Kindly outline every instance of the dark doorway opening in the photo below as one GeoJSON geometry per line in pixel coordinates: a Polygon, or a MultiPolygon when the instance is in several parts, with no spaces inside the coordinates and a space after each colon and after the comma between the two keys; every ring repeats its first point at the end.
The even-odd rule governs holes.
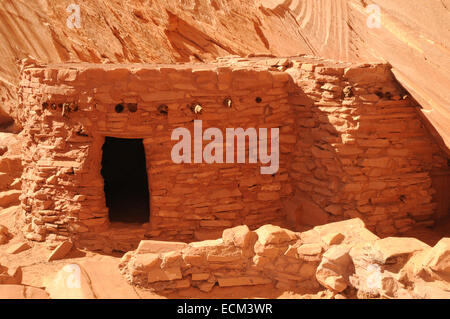
{"type": "Polygon", "coordinates": [[[106,204],[109,209],[109,217],[111,222],[140,223],[144,223],[149,222],[150,216],[150,211],[148,181],[146,166],[145,152],[142,139],[129,139],[106,137],[103,147],[102,166],[101,173],[104,179],[104,188],[106,200],[106,204]]]}

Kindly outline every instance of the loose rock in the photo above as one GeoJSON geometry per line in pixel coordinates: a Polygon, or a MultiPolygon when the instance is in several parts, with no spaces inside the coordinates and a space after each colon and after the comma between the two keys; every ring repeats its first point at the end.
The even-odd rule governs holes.
{"type": "Polygon", "coordinates": [[[64,241],[54,249],[50,255],[47,260],[48,262],[62,259],[70,252],[73,246],[72,242],[68,241],[64,241]]]}

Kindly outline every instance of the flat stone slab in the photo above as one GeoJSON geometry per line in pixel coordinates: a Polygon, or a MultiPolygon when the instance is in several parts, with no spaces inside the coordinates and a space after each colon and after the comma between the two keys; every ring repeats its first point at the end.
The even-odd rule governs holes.
{"type": "Polygon", "coordinates": [[[320,254],[322,252],[323,248],[321,244],[305,244],[298,247],[297,251],[299,255],[303,255],[312,256],[320,254]]]}
{"type": "Polygon", "coordinates": [[[20,242],[12,245],[8,248],[6,252],[9,254],[17,254],[27,250],[31,248],[31,247],[28,243],[24,242],[20,242]]]}
{"type": "Polygon", "coordinates": [[[432,247],[415,238],[409,238],[405,237],[401,238],[397,237],[387,237],[379,240],[374,243],[374,249],[378,251],[379,255],[378,255],[384,263],[388,260],[392,258],[397,257],[404,255],[409,255],[415,252],[421,251],[432,247]]]}
{"type": "Polygon", "coordinates": [[[165,281],[169,281],[178,280],[182,279],[182,274],[180,268],[181,267],[171,267],[164,269],[156,268],[152,270],[148,273],[148,283],[158,282],[165,281]]]}
{"type": "Polygon", "coordinates": [[[47,260],[49,262],[51,261],[63,259],[70,251],[72,249],[73,245],[71,242],[67,241],[66,241],[64,242],[63,242],[54,249],[50,255],[47,260]]]}
{"type": "Polygon", "coordinates": [[[259,277],[246,276],[241,277],[218,278],[219,287],[245,286],[258,285],[265,284],[269,284],[273,281],[267,278],[259,277]]]}
{"type": "Polygon", "coordinates": [[[188,246],[186,243],[180,242],[157,241],[155,240],[142,240],[139,244],[139,245],[136,251],[138,254],[153,253],[162,253],[180,250],[188,246]]]}
{"type": "Polygon", "coordinates": [[[362,242],[360,241],[374,242],[380,238],[365,228],[365,224],[362,220],[358,218],[352,219],[336,222],[314,227],[313,229],[320,235],[320,237],[326,240],[326,236],[327,236],[333,233],[339,233],[344,235],[343,242],[347,243],[356,242],[362,242]]]}
{"type": "Polygon", "coordinates": [[[130,285],[120,272],[118,265],[120,260],[110,257],[105,256],[100,260],[92,260],[80,262],[80,266],[85,270],[88,275],[93,293],[97,299],[139,299],[139,297],[132,285],[130,285]]]}

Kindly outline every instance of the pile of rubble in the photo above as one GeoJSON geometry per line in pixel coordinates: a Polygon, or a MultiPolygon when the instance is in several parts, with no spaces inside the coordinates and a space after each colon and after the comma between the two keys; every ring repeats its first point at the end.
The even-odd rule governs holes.
{"type": "Polygon", "coordinates": [[[271,284],[278,288],[286,290],[307,289],[313,292],[318,292],[324,288],[332,292],[335,297],[382,298],[450,298],[450,238],[444,238],[433,247],[413,238],[398,238],[390,237],[381,239],[366,229],[364,224],[359,218],[320,226],[302,233],[294,232],[272,225],[265,225],[254,231],[250,231],[247,226],[242,226],[226,229],[220,239],[195,242],[189,244],[177,242],[142,241],[137,249],[124,255],[120,265],[121,271],[132,284],[154,290],[173,290],[194,287],[206,292],[211,291],[214,286],[225,287],[271,284]]]}

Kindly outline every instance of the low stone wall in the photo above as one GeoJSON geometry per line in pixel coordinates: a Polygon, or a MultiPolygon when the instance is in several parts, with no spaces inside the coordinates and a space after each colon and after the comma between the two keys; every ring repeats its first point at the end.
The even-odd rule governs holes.
{"type": "Polygon", "coordinates": [[[179,242],[167,242],[148,240],[142,241],[137,249],[124,255],[120,266],[124,274],[131,283],[141,286],[158,290],[187,288],[192,286],[204,291],[210,291],[216,284],[220,287],[240,286],[264,284],[273,284],[280,289],[301,288],[318,289],[319,285],[315,277],[316,270],[321,262],[323,253],[332,245],[351,243],[359,241],[364,242],[373,242],[379,238],[368,231],[361,220],[356,219],[319,227],[302,233],[295,232],[272,225],[265,225],[251,232],[246,225],[224,230],[222,238],[215,240],[209,240],[187,244],[179,242]]]}
{"type": "Polygon", "coordinates": [[[272,225],[265,225],[253,232],[249,230],[247,226],[240,226],[225,230],[221,239],[196,242],[190,244],[152,241],[142,241],[135,252],[128,253],[123,257],[121,266],[124,273],[133,284],[158,290],[187,288],[192,286],[206,292],[210,291],[216,284],[221,287],[227,287],[266,284],[277,282],[278,287],[286,287],[307,286],[318,288],[318,284],[311,280],[320,261],[323,248],[321,243],[301,244],[298,234],[272,225]]]}
{"type": "Polygon", "coordinates": [[[191,243],[167,242],[148,240],[142,241],[137,249],[124,255],[119,266],[123,274],[131,284],[144,288],[160,291],[184,289],[194,287],[208,293],[215,287],[228,287],[262,285],[270,284],[284,291],[299,289],[313,293],[326,289],[335,294],[347,297],[369,298],[373,297],[396,298],[449,298],[448,289],[450,285],[450,238],[444,238],[433,248],[415,238],[387,238],[381,239],[369,231],[360,219],[350,220],[323,225],[302,233],[294,232],[272,225],[265,225],[251,232],[246,225],[224,230],[222,238],[191,243]]]}

